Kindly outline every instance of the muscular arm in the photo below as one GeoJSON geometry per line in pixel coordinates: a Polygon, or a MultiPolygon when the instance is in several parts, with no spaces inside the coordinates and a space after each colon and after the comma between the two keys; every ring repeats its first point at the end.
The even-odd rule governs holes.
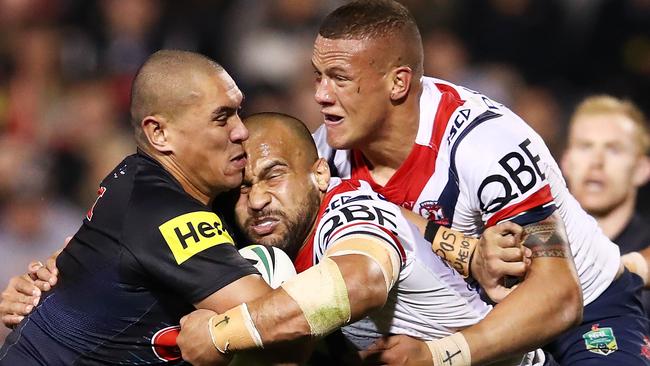
{"type": "MultiPolygon", "coordinates": [[[[250,303],[249,307],[252,317],[265,345],[300,338],[313,338],[312,330],[301,307],[285,290],[280,288],[264,298],[250,303]]],[[[350,308],[350,319],[347,323],[353,322],[362,318],[370,312],[383,306],[387,297],[387,292],[381,270],[376,262],[366,256],[353,254],[349,255],[336,256],[331,258],[338,266],[345,284],[350,308]]],[[[318,288],[305,286],[303,290],[312,294],[315,298],[319,296],[318,288]]],[[[326,317],[328,303],[317,304],[326,317]]],[[[340,323],[335,326],[340,327],[344,323],[340,323]]],[[[316,285],[304,283],[306,285],[316,285]]]]}
{"type": "Polygon", "coordinates": [[[530,350],[543,345],[570,327],[581,322],[583,305],[580,287],[563,224],[559,214],[555,213],[544,220],[524,227],[526,235],[523,244],[532,250],[532,263],[525,279],[514,291],[499,304],[479,323],[462,331],[470,347],[472,358],[472,364],[483,364],[489,360],[501,359],[505,356],[530,350]]]}
{"type": "Polygon", "coordinates": [[[193,363],[194,355],[184,349],[184,344],[197,344],[227,352],[239,351],[285,344],[297,340],[309,341],[322,336],[341,326],[359,319],[385,303],[389,289],[398,277],[399,265],[397,254],[378,238],[359,235],[342,239],[332,246],[320,263],[290,280],[266,296],[237,307],[219,315],[209,312],[196,311],[182,321],[182,329],[178,341],[185,359],[193,363]],[[361,252],[367,247],[376,248],[369,256],[361,252]]]}

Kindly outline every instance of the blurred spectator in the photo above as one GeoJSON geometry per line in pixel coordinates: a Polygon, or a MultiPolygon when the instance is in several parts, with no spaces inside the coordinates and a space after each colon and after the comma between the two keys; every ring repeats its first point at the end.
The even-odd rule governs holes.
{"type": "MultiPolygon", "coordinates": [[[[47,177],[49,166],[48,156],[34,146],[23,144],[14,138],[4,138],[0,143],[0,197],[2,197],[2,206],[0,220],[0,286],[6,286],[9,279],[17,273],[25,272],[28,263],[35,258],[45,258],[63,245],[64,238],[75,233],[81,223],[83,211],[51,196],[52,192],[47,177]]],[[[0,344],[7,333],[4,329],[0,332],[0,344]]]]}
{"type": "Polygon", "coordinates": [[[516,96],[513,106],[513,110],[537,132],[542,137],[553,156],[557,159],[560,157],[563,142],[561,137],[564,133],[564,128],[562,124],[562,110],[557,100],[551,91],[546,88],[536,86],[521,89],[516,96]]]}
{"type": "Polygon", "coordinates": [[[232,37],[236,39],[233,58],[235,71],[238,82],[246,87],[260,83],[286,90],[297,78],[304,78],[308,76],[297,72],[309,64],[313,41],[317,33],[319,20],[328,12],[335,8],[340,1],[294,0],[243,0],[232,10],[231,19],[237,19],[230,24],[232,37]]]}
{"type": "Polygon", "coordinates": [[[15,33],[11,43],[13,67],[13,75],[8,79],[7,92],[6,125],[4,130],[9,134],[30,143],[41,143],[44,137],[41,133],[41,126],[45,124],[44,119],[59,97],[61,90],[61,83],[59,69],[59,33],[56,28],[39,26],[25,28],[15,33]]]}
{"type": "MultiPolygon", "coordinates": [[[[630,102],[604,95],[589,97],[578,105],[570,121],[568,145],[562,160],[562,167],[571,192],[585,210],[597,220],[603,232],[619,246],[622,254],[640,250],[650,245],[650,220],[635,211],[635,207],[638,189],[650,179],[650,137],[647,123],[641,111],[630,102]]],[[[644,291],[644,306],[650,315],[650,291],[644,291]]]]}

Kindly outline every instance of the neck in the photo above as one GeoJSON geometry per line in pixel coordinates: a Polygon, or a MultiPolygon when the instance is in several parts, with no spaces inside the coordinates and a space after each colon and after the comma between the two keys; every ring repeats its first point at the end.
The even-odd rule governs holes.
{"type": "Polygon", "coordinates": [[[422,91],[422,87],[420,83],[413,86],[413,92],[408,95],[406,100],[401,104],[393,106],[390,113],[386,118],[383,124],[371,142],[370,142],[360,149],[364,156],[370,164],[369,168],[374,177],[379,175],[378,183],[383,180],[387,181],[387,179],[381,179],[382,174],[388,179],[399,168],[409,155],[413,147],[419,126],[419,102],[422,91]]]}
{"type": "Polygon", "coordinates": [[[609,239],[613,239],[621,233],[630,221],[634,213],[635,199],[636,194],[627,199],[624,203],[614,208],[613,210],[602,215],[594,215],[599,225],[605,234],[609,239]]]}
{"type": "Polygon", "coordinates": [[[209,205],[219,192],[210,192],[210,190],[204,187],[202,187],[191,179],[174,158],[173,155],[167,155],[152,151],[141,146],[140,149],[155,160],[179,182],[184,191],[192,197],[205,205],[209,205]]]}

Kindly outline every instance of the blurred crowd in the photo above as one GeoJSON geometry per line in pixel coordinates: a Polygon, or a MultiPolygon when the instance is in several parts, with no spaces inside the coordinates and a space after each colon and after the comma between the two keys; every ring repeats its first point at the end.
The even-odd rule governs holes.
{"type": "MultiPolygon", "coordinates": [[[[43,258],[61,246],[65,237],[74,233],[95,198],[98,183],[113,166],[135,149],[128,121],[128,104],[131,78],[148,55],[163,47],[203,52],[223,64],[246,95],[243,114],[261,111],[280,111],[297,116],[315,129],[320,122],[319,108],[313,99],[313,75],[310,62],[312,44],[320,20],[343,0],[167,0],[0,0],[0,287],[4,287],[10,276],[24,271],[30,258],[43,258]]],[[[634,101],[648,116],[650,107],[650,0],[403,0],[418,20],[425,44],[425,74],[447,80],[478,90],[510,107],[538,131],[558,158],[564,146],[568,118],[573,108],[587,94],[606,93],[634,101]]],[[[640,211],[650,212],[650,191],[646,184],[638,198],[640,211]]]]}

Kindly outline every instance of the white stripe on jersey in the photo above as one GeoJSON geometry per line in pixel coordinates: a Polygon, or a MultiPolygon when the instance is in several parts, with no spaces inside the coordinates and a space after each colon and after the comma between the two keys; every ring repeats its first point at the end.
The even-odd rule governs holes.
{"type": "Polygon", "coordinates": [[[560,170],[541,138],[522,120],[507,108],[478,93],[441,80],[425,77],[423,81],[423,91],[420,101],[420,124],[414,148],[422,154],[410,155],[389,181],[395,186],[382,187],[372,183],[362,159],[355,159],[352,152],[332,150],[325,142],[326,129],[321,127],[314,135],[320,155],[328,160],[340,177],[370,180],[374,190],[395,203],[407,207],[420,215],[471,235],[478,235],[489,225],[506,218],[524,224],[537,221],[550,214],[554,203],[564,222],[582,288],[585,305],[591,303],[611,284],[619,267],[620,260],[618,247],[604,236],[593,218],[584,212],[568,191],[560,170]],[[432,166],[431,171],[423,171],[420,166],[432,166]]]}

